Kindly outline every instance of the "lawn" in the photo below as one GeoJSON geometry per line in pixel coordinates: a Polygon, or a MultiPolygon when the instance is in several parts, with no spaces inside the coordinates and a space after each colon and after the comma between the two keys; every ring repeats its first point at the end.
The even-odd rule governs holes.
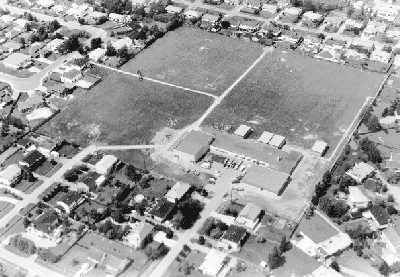
{"type": "Polygon", "coordinates": [[[42,164],[34,171],[36,174],[44,176],[50,171],[57,165],[57,162],[54,162],[54,165],[51,161],[47,160],[42,164]]]}
{"type": "Polygon", "coordinates": [[[268,261],[268,256],[276,245],[267,241],[263,243],[259,243],[256,241],[256,237],[252,235],[247,240],[242,247],[241,251],[237,253],[232,253],[233,256],[236,256],[250,263],[258,265],[263,261],[268,261]]]}
{"type": "Polygon", "coordinates": [[[4,217],[7,214],[15,207],[15,205],[8,202],[0,201],[0,218],[4,217]]]}
{"type": "Polygon", "coordinates": [[[261,55],[263,49],[261,45],[248,42],[215,34],[194,28],[180,28],[172,32],[169,32],[164,38],[157,40],[154,44],[123,66],[122,70],[135,73],[139,70],[147,77],[155,78],[159,80],[194,89],[220,95],[261,55]]]}
{"type": "Polygon", "coordinates": [[[242,124],[250,125],[254,130],[251,137],[257,138],[265,131],[285,136],[289,143],[310,149],[316,140],[322,140],[327,142],[331,151],[335,148],[368,96],[374,96],[384,78],[383,75],[304,57],[300,55],[276,51],[267,54],[261,62],[246,76],[205,120],[204,125],[212,125],[217,122],[231,125],[235,128],[242,124]]]}
{"type": "Polygon", "coordinates": [[[317,244],[322,242],[338,234],[338,231],[335,229],[327,222],[321,217],[317,214],[316,214],[309,219],[306,219],[304,216],[298,227],[296,231],[296,233],[298,233],[302,232],[307,236],[315,243],[317,244]]]}
{"type": "Polygon", "coordinates": [[[310,274],[320,266],[323,265],[316,260],[316,259],[309,256],[297,248],[292,246],[292,249],[284,254],[285,258],[285,263],[283,266],[273,270],[274,276],[286,277],[297,276],[306,276],[310,274]]]}
{"type": "Polygon", "coordinates": [[[192,93],[168,86],[149,81],[140,82],[137,78],[114,72],[108,76],[88,93],[75,98],[68,107],[38,130],[54,137],[60,136],[70,141],[76,142],[80,145],[84,145],[96,138],[98,143],[118,144],[148,144],[156,132],[167,126],[175,129],[179,129],[197,120],[211,104],[212,98],[200,94],[192,93]]]}

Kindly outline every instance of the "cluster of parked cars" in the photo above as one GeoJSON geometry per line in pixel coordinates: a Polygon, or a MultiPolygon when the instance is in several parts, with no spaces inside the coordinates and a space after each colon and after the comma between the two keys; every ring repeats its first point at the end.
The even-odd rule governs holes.
{"type": "Polygon", "coordinates": [[[223,163],[223,166],[226,168],[232,168],[236,170],[244,171],[246,167],[243,163],[243,161],[240,161],[238,162],[233,159],[226,158],[223,163]]]}

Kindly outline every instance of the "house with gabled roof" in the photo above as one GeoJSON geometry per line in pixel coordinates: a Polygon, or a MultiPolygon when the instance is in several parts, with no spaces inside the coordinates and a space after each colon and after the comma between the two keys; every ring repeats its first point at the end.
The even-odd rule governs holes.
{"type": "Polygon", "coordinates": [[[183,197],[189,193],[191,189],[191,185],[181,182],[177,182],[164,196],[167,200],[168,201],[172,203],[178,203],[183,197]]]}
{"type": "Polygon", "coordinates": [[[235,220],[235,223],[239,226],[246,227],[249,231],[253,231],[259,222],[260,221],[260,217],[262,213],[262,209],[257,205],[253,203],[247,203],[245,206],[239,213],[235,220]]]}
{"type": "Polygon", "coordinates": [[[82,72],[76,69],[71,69],[71,70],[64,72],[61,76],[61,81],[67,83],[73,83],[77,81],[81,78],[82,78],[82,72]]]}
{"type": "Polygon", "coordinates": [[[0,184],[6,186],[12,187],[16,184],[21,180],[22,172],[21,168],[16,164],[11,164],[1,171],[0,172],[0,184]]]}
{"type": "Polygon", "coordinates": [[[368,204],[370,203],[370,199],[366,196],[365,195],[358,187],[354,186],[350,186],[348,187],[349,191],[349,195],[348,200],[349,205],[353,208],[367,208],[368,204]]]}
{"type": "Polygon", "coordinates": [[[387,212],[385,208],[384,208],[380,206],[376,205],[371,208],[370,209],[369,211],[372,216],[371,218],[372,220],[371,224],[372,224],[373,229],[378,229],[378,230],[387,228],[393,222],[390,216],[387,212]]]}
{"type": "Polygon", "coordinates": [[[140,248],[142,244],[148,236],[150,236],[153,230],[154,230],[154,226],[148,223],[144,222],[138,222],[134,224],[130,224],[130,229],[128,233],[123,237],[123,242],[131,247],[136,248],[140,248]]]}
{"type": "Polygon", "coordinates": [[[52,210],[46,210],[41,214],[27,227],[26,231],[39,237],[50,240],[50,241],[58,243],[61,241],[62,233],[64,228],[62,224],[62,220],[56,212],[52,210]]]}
{"type": "Polygon", "coordinates": [[[234,225],[230,225],[218,242],[218,249],[222,249],[228,251],[239,251],[241,247],[243,242],[247,235],[247,231],[245,228],[238,226],[234,225]]]}
{"type": "Polygon", "coordinates": [[[64,195],[57,200],[57,207],[62,213],[69,214],[79,205],[85,201],[85,199],[82,194],[75,191],[70,191],[64,195]]]}
{"type": "Polygon", "coordinates": [[[381,232],[381,239],[383,243],[385,243],[384,255],[382,253],[382,257],[390,266],[399,261],[400,261],[400,235],[398,229],[393,227],[394,226],[390,226],[381,232]]]}

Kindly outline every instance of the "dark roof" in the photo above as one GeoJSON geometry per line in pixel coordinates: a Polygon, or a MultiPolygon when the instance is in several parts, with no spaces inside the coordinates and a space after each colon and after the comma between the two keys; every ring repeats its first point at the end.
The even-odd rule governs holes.
{"type": "Polygon", "coordinates": [[[162,218],[163,219],[168,216],[168,215],[172,210],[174,208],[175,204],[170,202],[165,199],[162,199],[150,212],[150,214],[156,217],[162,218]]]}
{"type": "Polygon", "coordinates": [[[377,206],[373,206],[370,210],[371,213],[379,224],[381,225],[385,225],[389,223],[391,221],[391,217],[390,216],[387,212],[385,208],[375,205],[377,206]]]}
{"type": "Polygon", "coordinates": [[[85,65],[89,62],[89,58],[85,58],[87,57],[83,58],[76,58],[71,61],[71,64],[81,67],[85,65]]]}
{"type": "Polygon", "coordinates": [[[34,224],[36,229],[48,234],[52,233],[60,224],[60,219],[57,214],[53,211],[48,210],[42,214],[35,220],[34,224]]]}
{"type": "Polygon", "coordinates": [[[69,191],[69,192],[58,199],[59,202],[62,202],[69,206],[74,203],[81,199],[82,197],[83,196],[79,193],[74,191],[69,191]]]}
{"type": "Polygon", "coordinates": [[[32,151],[22,160],[30,166],[34,164],[39,160],[44,158],[43,154],[36,150],[34,150],[32,151]]]}
{"type": "Polygon", "coordinates": [[[224,234],[222,238],[233,242],[239,243],[247,233],[246,229],[245,228],[234,225],[230,225],[227,230],[224,234]]]}

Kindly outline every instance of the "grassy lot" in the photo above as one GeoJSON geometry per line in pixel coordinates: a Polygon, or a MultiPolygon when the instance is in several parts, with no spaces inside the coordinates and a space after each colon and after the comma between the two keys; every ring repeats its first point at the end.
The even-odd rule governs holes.
{"type": "Polygon", "coordinates": [[[192,251],[194,252],[189,253],[180,263],[175,260],[174,261],[168,269],[168,276],[173,277],[179,277],[184,276],[183,272],[179,271],[182,264],[187,261],[191,267],[190,274],[185,276],[199,277],[203,277],[207,276],[203,274],[199,271],[195,270],[195,268],[199,268],[204,261],[206,254],[196,251],[192,251]]]}
{"type": "Polygon", "coordinates": [[[292,249],[284,254],[286,261],[283,266],[273,270],[274,276],[286,277],[297,276],[305,276],[312,273],[315,270],[322,265],[318,261],[311,257],[306,254],[297,248],[292,246],[292,249]]]}
{"type": "Polygon", "coordinates": [[[266,261],[268,260],[268,256],[276,245],[267,241],[264,243],[259,243],[256,241],[256,237],[252,235],[247,240],[239,253],[234,253],[233,255],[251,263],[259,265],[262,261],[266,261]]]}
{"type": "Polygon", "coordinates": [[[296,233],[300,233],[301,231],[307,236],[314,242],[317,244],[326,240],[333,236],[338,234],[338,231],[335,229],[321,217],[317,214],[316,214],[309,219],[303,218],[298,227],[296,231],[296,233]]]}
{"type": "Polygon", "coordinates": [[[135,73],[139,70],[146,76],[190,88],[208,92],[219,95],[233,83],[258,57],[262,51],[261,45],[243,41],[219,35],[193,28],[179,28],[179,29],[169,33],[163,38],[158,40],[149,48],[145,51],[139,54],[120,69],[135,73]]]}
{"type": "Polygon", "coordinates": [[[51,161],[47,160],[42,164],[42,165],[37,168],[34,172],[37,174],[44,176],[58,164],[55,161],[54,165],[51,161]]]}
{"type": "Polygon", "coordinates": [[[16,215],[10,220],[6,226],[6,227],[1,228],[0,233],[1,236],[8,237],[8,236],[24,232],[25,230],[23,223],[22,217],[18,215],[16,215]]]}
{"type": "Polygon", "coordinates": [[[363,259],[357,256],[356,252],[350,249],[342,254],[337,260],[340,266],[343,266],[360,272],[360,276],[362,276],[362,272],[369,276],[377,277],[382,276],[378,271],[377,269],[373,267],[368,259],[363,259]]]}
{"type": "Polygon", "coordinates": [[[267,54],[264,58],[243,81],[238,84],[205,121],[204,125],[211,125],[217,123],[229,124],[235,127],[244,123],[255,129],[251,137],[258,138],[265,130],[287,137],[289,143],[305,147],[310,149],[317,139],[325,141],[329,144],[331,152],[342,138],[343,133],[349,126],[368,96],[373,96],[376,92],[384,78],[383,76],[372,72],[363,71],[293,54],[276,51],[267,54]]]}
{"type": "Polygon", "coordinates": [[[166,126],[179,129],[191,123],[200,117],[211,103],[212,98],[202,95],[193,93],[189,94],[185,91],[149,81],[140,82],[137,78],[117,73],[112,73],[88,93],[76,98],[68,107],[43,126],[39,131],[54,136],[61,136],[70,141],[74,141],[81,145],[85,145],[94,137],[98,138],[98,142],[113,144],[148,144],[155,133],[166,126]]]}
{"type": "Polygon", "coordinates": [[[6,202],[0,201],[0,218],[1,218],[10,212],[15,206],[15,205],[8,202],[6,202]]]}

